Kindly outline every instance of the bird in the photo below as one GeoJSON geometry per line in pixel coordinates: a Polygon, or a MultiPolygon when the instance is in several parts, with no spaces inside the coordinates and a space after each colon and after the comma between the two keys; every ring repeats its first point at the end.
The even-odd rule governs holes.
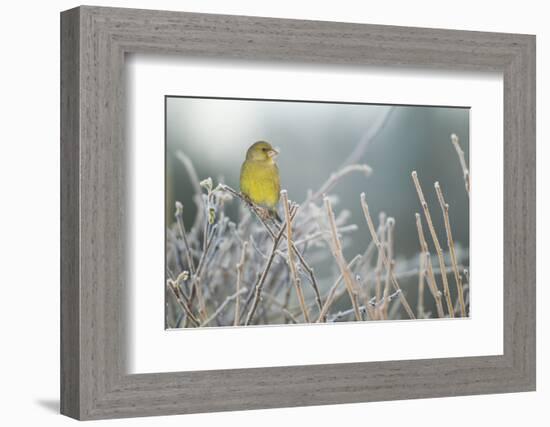
{"type": "Polygon", "coordinates": [[[246,153],[246,157],[241,167],[240,176],[240,189],[242,194],[254,204],[266,209],[268,216],[282,222],[277,211],[280,195],[280,180],[279,171],[275,159],[279,152],[273,148],[271,144],[265,141],[257,141],[249,147],[246,153]]]}

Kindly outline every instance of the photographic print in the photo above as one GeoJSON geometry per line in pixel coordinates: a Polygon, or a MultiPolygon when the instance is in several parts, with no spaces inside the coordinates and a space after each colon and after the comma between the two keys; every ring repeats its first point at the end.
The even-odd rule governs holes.
{"type": "Polygon", "coordinates": [[[235,327],[346,322],[465,318],[470,316],[469,231],[469,108],[461,106],[422,106],[287,100],[240,99],[174,96],[165,96],[165,288],[165,328],[235,327]]]}

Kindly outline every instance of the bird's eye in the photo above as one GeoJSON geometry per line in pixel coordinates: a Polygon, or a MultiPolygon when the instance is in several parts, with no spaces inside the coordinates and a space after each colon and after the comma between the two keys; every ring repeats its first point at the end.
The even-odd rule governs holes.
{"type": "Polygon", "coordinates": [[[265,152],[269,150],[267,148],[263,148],[261,149],[265,152]]]}

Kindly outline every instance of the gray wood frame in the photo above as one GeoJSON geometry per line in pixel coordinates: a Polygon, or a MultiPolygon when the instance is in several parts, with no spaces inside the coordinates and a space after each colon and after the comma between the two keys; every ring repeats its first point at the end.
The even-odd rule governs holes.
{"type": "Polygon", "coordinates": [[[92,7],[84,6],[61,13],[61,412],[78,420],[327,404],[535,390],[535,37],[530,35],[504,34],[250,17],[92,7]],[[497,356],[398,361],[129,375],[125,374],[125,279],[127,266],[125,256],[125,215],[124,58],[130,52],[168,53],[194,57],[234,58],[333,64],[409,66],[456,70],[486,70],[503,72],[504,83],[504,355],[497,356]]]}

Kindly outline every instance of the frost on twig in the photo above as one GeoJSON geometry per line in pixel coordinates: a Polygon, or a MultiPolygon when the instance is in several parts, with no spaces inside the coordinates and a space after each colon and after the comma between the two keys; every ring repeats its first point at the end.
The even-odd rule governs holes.
{"type": "Polygon", "coordinates": [[[463,294],[462,280],[458,268],[457,258],[455,248],[451,227],[449,213],[449,207],[444,198],[439,182],[436,182],[434,185],[440,206],[442,211],[447,238],[447,242],[451,260],[455,281],[457,289],[458,299],[460,306],[460,312],[462,317],[466,317],[466,309],[463,294]]]}
{"type": "Polygon", "coordinates": [[[411,174],[424,215],[437,253],[439,264],[442,274],[441,273],[442,278],[444,294],[447,305],[448,312],[450,317],[454,317],[454,312],[447,278],[444,258],[442,249],[434,226],[432,220],[429,208],[424,196],[416,171],[413,171],[411,174]]]}
{"type": "Polygon", "coordinates": [[[469,169],[466,162],[465,158],[465,154],[460,145],[459,139],[457,135],[453,133],[450,137],[451,141],[454,147],[458,157],[463,174],[463,177],[467,194],[470,196],[470,176],[469,169]]]}
{"type": "MultiPolygon", "coordinates": [[[[360,198],[361,204],[363,211],[372,239],[379,251],[384,266],[389,273],[390,280],[395,291],[400,291],[401,289],[391,266],[390,261],[387,256],[385,248],[382,245],[379,239],[372,220],[367,202],[365,193],[361,193],[360,198]]],[[[399,292],[399,296],[402,304],[406,311],[410,319],[415,319],[415,316],[406,299],[402,292],[399,292]]]]}

